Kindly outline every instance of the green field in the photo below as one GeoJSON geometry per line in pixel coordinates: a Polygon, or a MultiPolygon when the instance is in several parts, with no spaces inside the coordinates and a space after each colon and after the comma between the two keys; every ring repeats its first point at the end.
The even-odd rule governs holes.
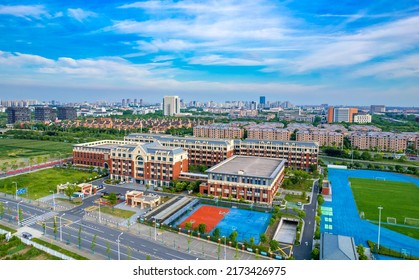
{"type": "MultiPolygon", "coordinates": [[[[391,217],[396,218],[397,224],[404,225],[405,217],[419,219],[419,187],[411,183],[365,179],[350,178],[351,186],[359,213],[364,212],[364,218],[378,223],[379,215],[378,206],[382,206],[381,219],[383,223],[387,223],[387,217],[391,217]]],[[[410,228],[392,225],[388,225],[383,224],[383,226],[406,235],[419,239],[419,228],[410,228]]]]}
{"type": "Polygon", "coordinates": [[[56,192],[56,188],[58,184],[62,184],[67,182],[74,183],[88,181],[98,175],[94,172],[89,172],[71,169],[54,168],[50,168],[34,172],[11,177],[0,180],[0,192],[11,194],[15,195],[15,184],[12,182],[17,182],[18,188],[26,187],[28,190],[28,198],[33,199],[38,199],[51,193],[48,192],[52,191],[56,192]]]}
{"type": "MultiPolygon", "coordinates": [[[[134,211],[132,211],[121,209],[116,208],[112,209],[112,207],[101,206],[101,212],[104,213],[118,217],[126,219],[137,213],[134,211]]],[[[97,210],[98,212],[98,209],[97,210]]]]}
{"type": "Polygon", "coordinates": [[[51,159],[56,159],[70,156],[72,153],[72,144],[68,143],[47,141],[28,140],[16,139],[0,139],[0,168],[4,171],[19,167],[27,166],[31,164],[41,163],[51,159]]]}

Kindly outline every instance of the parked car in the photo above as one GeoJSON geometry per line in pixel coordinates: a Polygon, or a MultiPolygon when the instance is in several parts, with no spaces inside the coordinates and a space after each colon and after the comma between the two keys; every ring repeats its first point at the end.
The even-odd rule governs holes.
{"type": "Polygon", "coordinates": [[[31,240],[32,238],[32,234],[31,234],[27,232],[23,232],[22,235],[23,238],[31,240]]]}
{"type": "Polygon", "coordinates": [[[97,188],[98,190],[103,189],[104,186],[102,185],[101,185],[97,186],[97,188]]]}

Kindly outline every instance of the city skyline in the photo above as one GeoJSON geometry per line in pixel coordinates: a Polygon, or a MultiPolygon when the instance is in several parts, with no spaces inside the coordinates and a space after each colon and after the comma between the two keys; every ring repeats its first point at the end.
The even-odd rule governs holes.
{"type": "Polygon", "coordinates": [[[332,1],[238,1],[120,1],[95,2],[75,1],[65,4],[54,1],[28,1],[16,5],[11,1],[4,1],[0,8],[0,29],[3,35],[0,41],[0,99],[29,99],[48,100],[57,99],[67,102],[105,100],[115,101],[132,96],[159,103],[164,95],[178,95],[185,100],[219,101],[232,100],[256,100],[265,95],[267,101],[288,100],[295,104],[308,104],[361,105],[382,104],[397,106],[418,106],[419,34],[417,30],[419,6],[413,1],[392,2],[388,1],[365,1],[361,4],[347,2],[336,4],[332,1]]]}

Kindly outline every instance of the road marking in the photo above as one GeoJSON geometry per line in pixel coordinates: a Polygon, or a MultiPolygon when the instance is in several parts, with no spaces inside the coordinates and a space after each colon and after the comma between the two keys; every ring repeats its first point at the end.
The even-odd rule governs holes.
{"type": "Polygon", "coordinates": [[[168,253],[165,254],[168,255],[174,258],[178,259],[185,260],[185,259],[175,255],[168,253]]]}

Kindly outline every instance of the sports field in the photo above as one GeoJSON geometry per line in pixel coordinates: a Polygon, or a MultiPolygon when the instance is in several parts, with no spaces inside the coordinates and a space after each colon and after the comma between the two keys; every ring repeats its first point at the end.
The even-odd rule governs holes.
{"type": "Polygon", "coordinates": [[[0,139],[0,168],[4,171],[12,169],[13,165],[16,167],[20,167],[43,162],[52,159],[64,158],[70,156],[72,152],[72,144],[70,143],[47,141],[28,140],[18,139],[0,139]]]}
{"type": "MultiPolygon", "coordinates": [[[[405,225],[405,218],[410,218],[419,219],[419,189],[415,184],[406,182],[387,181],[371,179],[350,178],[351,187],[359,213],[364,212],[364,218],[371,221],[379,221],[379,215],[378,206],[382,206],[381,221],[385,227],[387,222],[394,222],[394,217],[398,225],[405,225]]],[[[415,238],[419,240],[419,229],[393,226],[387,226],[391,229],[415,238]]]]}
{"type": "MultiPolygon", "coordinates": [[[[74,183],[78,181],[89,180],[98,174],[94,172],[92,173],[78,170],[54,168],[47,169],[15,176],[0,180],[0,192],[3,192],[15,195],[16,185],[12,182],[16,182],[19,189],[23,188],[27,188],[28,192],[28,198],[34,199],[38,199],[44,196],[50,195],[50,191],[56,192],[56,186],[67,182],[74,183]]],[[[26,196],[26,194],[22,196],[26,196]]]]}
{"type": "Polygon", "coordinates": [[[223,219],[225,214],[229,212],[229,209],[225,208],[221,208],[213,206],[201,206],[180,224],[180,227],[184,228],[186,223],[188,222],[192,223],[193,228],[197,227],[201,223],[206,225],[206,231],[208,232],[212,231],[217,224],[223,219]]]}
{"type": "Polygon", "coordinates": [[[193,226],[194,228],[201,223],[206,224],[206,231],[211,234],[215,228],[219,228],[221,236],[229,236],[234,231],[238,232],[237,241],[250,241],[250,238],[254,238],[255,244],[260,243],[260,234],[265,232],[268,226],[271,215],[272,214],[263,212],[253,211],[235,208],[230,208],[202,205],[197,206],[186,218],[180,218],[181,223],[180,227],[184,228],[185,223],[193,221],[193,226]]]}

